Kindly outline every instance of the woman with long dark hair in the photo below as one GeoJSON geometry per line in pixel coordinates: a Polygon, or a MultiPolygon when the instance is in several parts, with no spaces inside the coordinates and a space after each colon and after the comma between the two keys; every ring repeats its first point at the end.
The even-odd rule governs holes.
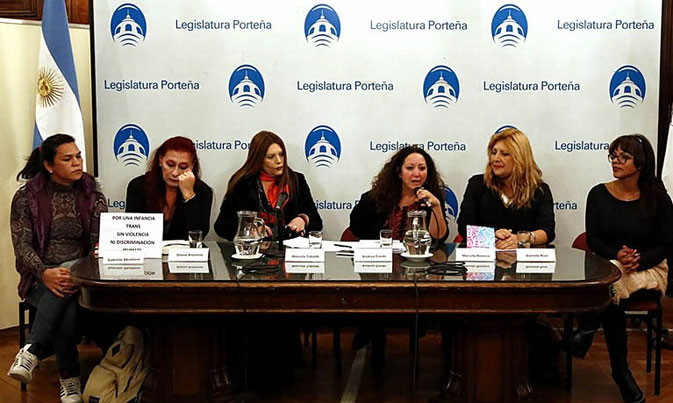
{"type": "Polygon", "coordinates": [[[212,190],[200,177],[201,173],[199,161],[193,141],[185,137],[177,136],[168,139],[162,143],[160,147],[153,152],[145,174],[135,178],[128,184],[126,196],[126,212],[139,213],[163,213],[164,219],[164,228],[163,239],[187,239],[189,230],[201,230],[204,236],[208,233],[210,225],[210,215],[213,196],[212,190]]]}
{"type": "Polygon", "coordinates": [[[639,134],[619,136],[610,144],[608,157],[615,180],[594,186],[588,194],[586,206],[586,228],[587,242],[591,251],[604,258],[609,259],[622,271],[622,277],[613,286],[613,303],[603,312],[591,320],[584,318],[584,322],[570,341],[571,352],[583,358],[590,346],[596,329],[602,323],[611,363],[612,376],[620,391],[624,400],[628,402],[643,402],[645,398],[630,372],[627,356],[626,316],[621,304],[622,300],[662,298],[667,286],[668,265],[666,259],[670,246],[673,206],[662,182],[655,174],[655,158],[653,149],[646,137],[639,134]]]}
{"type": "MultiPolygon", "coordinates": [[[[380,229],[390,229],[394,239],[402,240],[406,228],[407,214],[412,211],[423,210],[427,212],[426,223],[434,244],[442,244],[449,235],[445,214],[443,190],[444,183],[430,155],[424,150],[415,146],[408,146],[397,151],[383,167],[373,180],[371,189],[362,195],[350,214],[350,229],[353,235],[361,239],[379,239],[380,229]]],[[[361,349],[372,340],[371,358],[373,371],[379,371],[383,368],[385,357],[386,334],[384,323],[373,320],[364,325],[354,336],[352,345],[355,350],[361,349]]]]}
{"type": "Polygon", "coordinates": [[[322,229],[322,220],[317,210],[304,175],[291,169],[287,162],[287,154],[284,142],[280,137],[270,131],[261,131],[252,138],[245,163],[231,177],[218,217],[214,225],[215,232],[222,237],[231,240],[235,237],[238,224],[237,212],[244,210],[257,212],[267,225],[267,231],[269,235],[276,218],[274,211],[283,193],[286,197],[281,207],[283,222],[279,224],[297,235],[309,231],[322,229]]]}
{"type": "Polygon", "coordinates": [[[29,383],[40,360],[48,356],[52,348],[56,355],[59,368],[61,402],[81,402],[81,389],[78,353],[77,313],[78,287],[72,280],[69,267],[72,261],[90,254],[98,241],[99,235],[100,213],[107,211],[106,198],[98,189],[95,179],[84,172],[81,153],[73,137],[65,134],[56,134],[44,140],[41,146],[33,150],[26,165],[17,176],[17,180],[28,180],[14,195],[11,207],[10,225],[16,261],[16,268],[20,275],[18,290],[20,296],[38,309],[26,345],[20,350],[8,372],[9,376],[22,382],[29,383]]]}
{"type": "Polygon", "coordinates": [[[379,239],[379,230],[384,229],[392,229],[394,238],[399,240],[403,239],[407,212],[424,209],[428,211],[426,218],[431,237],[440,243],[444,242],[448,236],[448,231],[445,215],[443,190],[444,184],[433,160],[427,152],[417,146],[410,146],[401,149],[394,154],[373,180],[371,190],[363,194],[350,215],[350,230],[356,237],[364,239],[379,239]]]}
{"type": "Polygon", "coordinates": [[[555,224],[552,193],[549,187],[542,179],[542,172],[535,161],[530,143],[525,134],[513,127],[492,135],[487,146],[488,160],[484,173],[471,177],[466,188],[457,222],[460,235],[465,239],[467,225],[484,226],[495,228],[496,244],[497,249],[512,249],[517,247],[517,231],[528,231],[531,245],[550,243],[555,237],[555,224]]]}

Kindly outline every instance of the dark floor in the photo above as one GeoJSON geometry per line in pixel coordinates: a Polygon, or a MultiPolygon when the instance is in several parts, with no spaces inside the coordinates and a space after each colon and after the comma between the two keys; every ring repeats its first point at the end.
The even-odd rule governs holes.
{"type": "MultiPolygon", "coordinates": [[[[354,329],[344,329],[342,335],[343,374],[339,376],[336,372],[335,360],[332,355],[332,334],[330,329],[324,328],[319,332],[318,341],[319,350],[317,370],[311,369],[311,347],[305,347],[304,352],[307,367],[295,371],[294,382],[286,387],[272,392],[251,394],[250,402],[383,402],[426,402],[437,393],[442,373],[441,342],[438,332],[431,330],[420,342],[420,370],[416,389],[412,387],[411,361],[408,342],[408,332],[403,329],[392,330],[389,334],[385,368],[382,374],[374,374],[369,365],[369,357],[363,350],[357,355],[350,347],[354,329]]],[[[617,389],[610,377],[609,360],[602,333],[598,333],[593,347],[585,359],[574,359],[572,392],[565,391],[561,380],[536,385],[537,400],[548,402],[617,402],[621,400],[617,389]]],[[[0,378],[0,402],[58,402],[58,371],[53,357],[44,361],[26,392],[20,392],[19,383],[6,376],[6,372],[17,350],[17,328],[0,331],[0,366],[3,372],[0,378]]],[[[633,329],[629,334],[630,363],[635,377],[650,402],[673,401],[673,383],[669,381],[673,370],[673,351],[664,350],[662,361],[662,397],[654,397],[654,374],[645,373],[645,330],[633,329]]],[[[83,373],[88,374],[101,356],[100,349],[91,345],[80,345],[80,351],[84,366],[83,373]]]]}

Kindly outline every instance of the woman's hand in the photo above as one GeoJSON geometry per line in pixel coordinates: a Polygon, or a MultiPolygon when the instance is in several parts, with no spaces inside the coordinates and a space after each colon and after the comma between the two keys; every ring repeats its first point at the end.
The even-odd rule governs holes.
{"type": "Polygon", "coordinates": [[[640,260],[640,255],[636,249],[629,248],[624,244],[617,254],[617,260],[621,263],[625,273],[631,273],[636,271],[640,266],[639,262],[640,260]]]}
{"type": "Polygon", "coordinates": [[[267,225],[265,225],[265,236],[270,237],[274,236],[273,235],[273,232],[271,228],[267,225]]]}
{"type": "Polygon", "coordinates": [[[304,231],[305,227],[305,221],[300,217],[296,217],[291,221],[289,222],[287,226],[294,232],[298,233],[302,233],[304,231]]]}
{"type": "Polygon", "coordinates": [[[515,249],[517,246],[517,239],[516,235],[511,232],[510,230],[506,229],[499,229],[495,231],[496,245],[496,249],[515,249]]]}
{"type": "Polygon", "coordinates": [[[78,287],[72,280],[69,269],[61,267],[45,269],[42,275],[42,280],[46,287],[55,295],[63,299],[67,295],[71,295],[76,291],[78,287]]]}
{"type": "Polygon", "coordinates": [[[430,207],[433,208],[440,206],[440,202],[438,198],[437,198],[429,191],[423,188],[421,188],[415,194],[416,198],[416,202],[420,202],[424,199],[428,200],[430,204],[430,207]]]}
{"type": "Polygon", "coordinates": [[[196,178],[191,169],[188,169],[181,174],[178,178],[179,184],[179,188],[182,195],[185,200],[191,199],[194,195],[194,186],[196,178]]]}

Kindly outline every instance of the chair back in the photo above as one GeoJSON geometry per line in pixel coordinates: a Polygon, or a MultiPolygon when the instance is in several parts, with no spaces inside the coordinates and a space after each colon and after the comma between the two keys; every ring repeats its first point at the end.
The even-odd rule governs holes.
{"type": "Polygon", "coordinates": [[[572,244],[572,248],[583,250],[590,253],[590,249],[587,242],[586,232],[582,232],[584,233],[579,234],[573,242],[572,244]]]}
{"type": "Polygon", "coordinates": [[[354,235],[350,229],[350,227],[347,227],[343,232],[340,239],[342,241],[358,241],[359,239],[354,235]]]}

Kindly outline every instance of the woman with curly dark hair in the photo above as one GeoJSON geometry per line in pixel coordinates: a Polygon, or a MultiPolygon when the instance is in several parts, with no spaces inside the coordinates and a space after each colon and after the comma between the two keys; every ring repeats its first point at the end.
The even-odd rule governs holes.
{"type": "Polygon", "coordinates": [[[392,229],[394,239],[403,239],[407,213],[416,210],[428,210],[427,218],[430,235],[441,244],[448,238],[448,228],[446,223],[443,192],[444,184],[430,155],[424,150],[415,146],[409,146],[398,150],[383,167],[372,183],[372,189],[362,195],[359,202],[353,209],[350,215],[350,228],[355,237],[367,239],[378,239],[380,229],[392,229]]]}
{"type": "MultiPolygon", "coordinates": [[[[406,225],[407,213],[411,211],[424,210],[428,212],[426,218],[430,235],[437,244],[444,243],[449,233],[445,216],[443,190],[444,184],[431,157],[421,147],[409,146],[398,150],[383,167],[372,183],[372,189],[362,195],[359,201],[350,214],[350,227],[352,234],[361,239],[378,239],[380,229],[392,229],[394,239],[402,240],[406,225]]],[[[353,339],[352,345],[355,350],[361,349],[372,340],[371,360],[373,371],[381,371],[385,360],[386,334],[384,324],[371,321],[360,329],[353,339]]]]}
{"type": "Polygon", "coordinates": [[[210,225],[210,215],[213,196],[212,189],[200,179],[200,165],[193,141],[185,137],[177,136],[168,139],[157,149],[153,153],[146,173],[133,179],[127,187],[126,200],[126,212],[145,213],[163,213],[164,219],[164,228],[163,239],[187,239],[189,230],[201,230],[204,236],[208,233],[210,225]]]}

